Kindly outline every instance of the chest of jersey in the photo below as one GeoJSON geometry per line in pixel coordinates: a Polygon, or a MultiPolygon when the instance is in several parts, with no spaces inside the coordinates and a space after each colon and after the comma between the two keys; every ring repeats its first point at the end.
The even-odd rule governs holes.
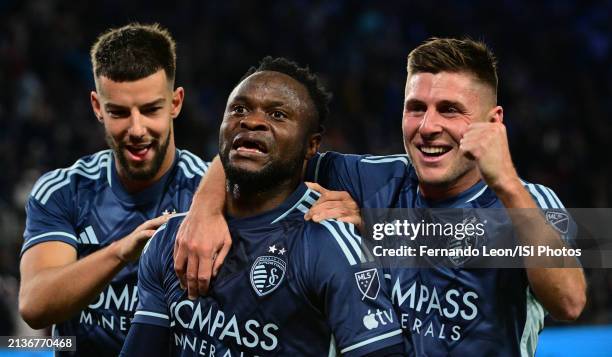
{"type": "Polygon", "coordinates": [[[169,192],[153,200],[141,202],[126,202],[119,199],[112,191],[110,187],[97,187],[97,192],[81,192],[81,195],[90,196],[78,201],[78,216],[75,223],[75,232],[77,236],[79,257],[87,255],[128,235],[144,222],[166,213],[178,212],[188,209],[188,201],[183,200],[169,192]]]}
{"type": "MultiPolygon", "coordinates": [[[[232,231],[234,245],[217,279],[213,281],[210,295],[193,301],[186,299],[186,293],[179,287],[174,274],[168,274],[164,282],[170,285],[166,290],[174,348],[177,355],[191,355],[204,351],[205,355],[252,356],[284,355],[301,352],[312,354],[313,350],[329,348],[330,329],[326,326],[324,317],[304,291],[299,264],[299,257],[293,254],[294,246],[288,236],[293,236],[282,229],[267,232],[265,239],[257,229],[232,231]]],[[[301,234],[298,228],[294,234],[301,234]]]]}

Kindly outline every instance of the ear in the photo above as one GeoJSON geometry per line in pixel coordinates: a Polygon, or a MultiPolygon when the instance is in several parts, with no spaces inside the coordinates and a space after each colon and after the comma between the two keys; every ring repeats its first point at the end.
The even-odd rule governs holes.
{"type": "Polygon", "coordinates": [[[171,115],[172,119],[175,119],[179,114],[181,110],[184,98],[184,88],[182,87],[178,87],[173,91],[172,104],[171,115]]]}
{"type": "Polygon", "coordinates": [[[488,113],[489,122],[496,122],[503,123],[503,108],[500,106],[496,106],[488,113]]]}
{"type": "Polygon", "coordinates": [[[101,105],[99,96],[97,92],[95,91],[91,91],[90,96],[90,100],[94,114],[99,122],[103,124],[103,119],[101,105]]]}
{"type": "Polygon", "coordinates": [[[322,137],[321,133],[315,133],[310,135],[307,144],[307,148],[306,155],[305,159],[308,160],[312,158],[319,150],[322,137]]]}

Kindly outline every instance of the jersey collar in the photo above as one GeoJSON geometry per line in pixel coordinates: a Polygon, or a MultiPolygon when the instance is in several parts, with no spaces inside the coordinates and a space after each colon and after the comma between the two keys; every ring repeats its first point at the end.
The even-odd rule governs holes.
{"type": "Polygon", "coordinates": [[[431,201],[424,198],[421,193],[418,187],[418,183],[416,186],[417,197],[415,202],[416,208],[457,208],[472,207],[474,201],[480,197],[487,190],[488,186],[481,180],[480,180],[470,188],[455,196],[450,198],[439,201],[431,201]]]}
{"type": "Polygon", "coordinates": [[[261,227],[265,225],[273,225],[278,223],[287,218],[298,214],[302,216],[310,209],[319,196],[317,192],[310,190],[304,183],[300,183],[294,192],[282,203],[278,207],[263,213],[253,216],[240,218],[236,218],[229,216],[227,218],[229,224],[244,227],[261,227]]]}

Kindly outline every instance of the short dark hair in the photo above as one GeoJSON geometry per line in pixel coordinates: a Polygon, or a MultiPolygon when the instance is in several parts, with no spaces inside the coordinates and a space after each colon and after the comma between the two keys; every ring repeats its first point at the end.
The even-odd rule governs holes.
{"type": "Polygon", "coordinates": [[[324,132],[324,123],[329,114],[329,104],[333,95],[325,89],[318,76],[310,71],[309,67],[301,67],[295,62],[283,57],[278,57],[274,58],[270,56],[265,56],[259,63],[258,67],[251,67],[240,80],[240,83],[249,76],[255,73],[265,71],[273,71],[285,74],[291,77],[305,86],[315,106],[318,121],[317,132],[324,132]]]}
{"type": "Polygon", "coordinates": [[[110,29],[99,36],[90,51],[91,61],[95,78],[103,76],[118,82],[139,80],[153,74],[161,69],[164,70],[170,83],[174,82],[176,67],[176,44],[169,31],[156,23],[150,24],[131,23],[123,27],[110,29]]]}
{"type": "Polygon", "coordinates": [[[409,53],[407,69],[409,75],[416,73],[436,73],[445,71],[452,72],[468,72],[475,76],[477,80],[491,87],[496,97],[498,84],[497,67],[497,61],[493,53],[484,42],[477,41],[467,38],[462,39],[446,38],[434,38],[429,39],[409,53]]]}

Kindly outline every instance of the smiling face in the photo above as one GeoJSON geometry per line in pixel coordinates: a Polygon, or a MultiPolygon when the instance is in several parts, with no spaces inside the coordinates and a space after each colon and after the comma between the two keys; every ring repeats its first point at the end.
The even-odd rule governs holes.
{"type": "Polygon", "coordinates": [[[117,171],[121,179],[128,188],[133,187],[147,186],[161,177],[171,166],[174,158],[175,150],[172,121],[179,114],[184,94],[182,88],[177,88],[174,92],[162,69],[149,76],[135,81],[116,82],[104,76],[97,78],[97,84],[98,92],[91,92],[91,100],[94,111],[100,122],[104,123],[106,141],[115,154],[117,171]]]}
{"type": "Polygon", "coordinates": [[[489,120],[493,115],[501,114],[501,107],[496,106],[492,89],[478,81],[471,74],[464,72],[439,72],[435,74],[429,73],[416,73],[408,76],[406,86],[403,119],[402,123],[404,146],[412,161],[418,176],[420,186],[423,192],[434,190],[447,192],[449,197],[467,189],[477,182],[480,178],[475,162],[467,158],[464,152],[459,149],[459,144],[470,123],[489,120]]]}
{"type": "Polygon", "coordinates": [[[301,179],[304,163],[316,153],[321,136],[313,132],[316,113],[314,105],[305,86],[286,74],[272,71],[264,71],[252,74],[235,87],[229,97],[220,130],[220,157],[230,183],[240,185],[242,193],[247,190],[256,191],[266,190],[287,179],[296,181],[301,179]]]}

